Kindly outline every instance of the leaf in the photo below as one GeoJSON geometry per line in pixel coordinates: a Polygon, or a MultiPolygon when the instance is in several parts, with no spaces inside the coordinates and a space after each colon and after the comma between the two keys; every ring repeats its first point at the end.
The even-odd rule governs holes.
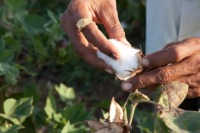
{"type": "Polygon", "coordinates": [[[34,39],[34,45],[35,51],[41,55],[41,56],[45,58],[45,57],[49,56],[48,55],[47,51],[43,45],[44,44],[40,41],[42,40],[36,39],[34,39]]]}
{"type": "MultiPolygon", "coordinates": [[[[4,36],[3,36],[2,40],[4,44],[8,50],[12,51],[12,54],[15,55],[15,53],[19,53],[22,49],[23,48],[22,44],[21,44],[19,39],[15,39],[13,36],[13,35],[8,34],[4,36]]],[[[4,49],[5,51],[5,48],[4,49]]]]}
{"type": "Polygon", "coordinates": [[[180,82],[174,81],[170,82],[169,82],[159,86],[156,89],[156,93],[157,93],[155,98],[157,102],[167,108],[169,107],[173,107],[175,108],[177,107],[182,103],[186,96],[188,91],[188,85],[180,82]]]}
{"type": "Polygon", "coordinates": [[[83,128],[77,128],[73,125],[69,123],[71,122],[68,122],[64,127],[61,132],[62,133],[79,133],[83,132],[82,129],[83,128]]]}
{"type": "Polygon", "coordinates": [[[129,97],[130,101],[133,102],[137,102],[141,100],[144,100],[149,101],[150,100],[149,97],[142,93],[137,90],[133,93],[131,93],[131,95],[129,97]]]}
{"type": "Polygon", "coordinates": [[[200,132],[200,113],[196,111],[185,111],[177,109],[161,109],[163,110],[159,110],[159,117],[172,132],[179,133],[195,133],[200,132]]]}
{"type": "Polygon", "coordinates": [[[104,119],[108,119],[109,115],[109,113],[104,111],[105,110],[101,109],[102,114],[104,119]]]}
{"type": "Polygon", "coordinates": [[[75,104],[69,107],[66,107],[63,111],[63,116],[66,120],[71,122],[71,123],[83,121],[88,119],[92,118],[91,115],[91,113],[87,111],[86,110],[83,104],[75,104]]]}
{"type": "Polygon", "coordinates": [[[4,0],[5,4],[11,9],[17,11],[21,11],[25,9],[27,5],[27,1],[25,0],[16,0],[18,1],[14,0],[4,0]]]}
{"type": "Polygon", "coordinates": [[[145,110],[147,111],[140,109],[136,109],[134,117],[134,119],[136,122],[137,123],[138,123],[137,127],[141,130],[146,133],[153,133],[154,131],[154,120],[155,116],[154,112],[152,112],[145,110]]]}
{"type": "Polygon", "coordinates": [[[63,48],[58,48],[58,55],[63,58],[67,55],[67,51],[63,48]]]}
{"type": "Polygon", "coordinates": [[[52,119],[54,114],[56,114],[57,110],[56,102],[54,97],[52,93],[52,91],[50,88],[48,96],[46,100],[46,104],[44,109],[46,114],[47,114],[48,118],[51,119],[52,119]]]}
{"type": "Polygon", "coordinates": [[[163,89],[159,88],[158,87],[158,91],[157,89],[156,92],[158,95],[156,99],[156,102],[163,106],[165,108],[169,108],[170,104],[169,106],[169,101],[168,97],[167,92],[161,90],[163,89]]]}
{"type": "Polygon", "coordinates": [[[170,130],[169,129],[164,122],[160,119],[159,115],[158,113],[154,120],[154,133],[170,133],[170,130]]]}
{"type": "Polygon", "coordinates": [[[0,62],[8,62],[12,60],[14,56],[14,54],[13,50],[8,49],[4,49],[4,50],[0,52],[0,62]]]}
{"type": "Polygon", "coordinates": [[[23,27],[27,33],[28,32],[30,34],[36,34],[40,32],[43,32],[44,30],[45,19],[43,17],[36,14],[30,14],[24,18],[23,27]]]}
{"type": "Polygon", "coordinates": [[[109,118],[110,122],[122,122],[123,118],[123,111],[120,105],[115,101],[114,96],[111,101],[109,113],[109,118]]]}
{"type": "Polygon", "coordinates": [[[62,121],[63,119],[61,114],[59,113],[54,113],[53,116],[53,118],[56,122],[61,123],[62,123],[62,121]]]}
{"type": "Polygon", "coordinates": [[[3,133],[18,133],[18,130],[24,127],[17,125],[13,125],[10,127],[6,127],[8,128],[1,126],[0,127],[0,132],[3,133]]]}
{"type": "Polygon", "coordinates": [[[20,123],[23,123],[25,119],[26,118],[33,113],[33,110],[34,108],[32,104],[33,103],[33,99],[31,98],[22,98],[18,100],[11,98],[7,99],[4,103],[4,110],[5,114],[18,119],[20,123]]]}
{"type": "Polygon", "coordinates": [[[0,117],[2,117],[4,119],[8,120],[17,125],[21,125],[20,121],[15,117],[5,114],[0,113],[0,117]]]}
{"type": "Polygon", "coordinates": [[[60,86],[55,86],[55,89],[58,93],[62,101],[65,102],[68,100],[72,100],[75,99],[75,94],[74,89],[70,87],[66,87],[64,84],[60,84],[60,86]]]}
{"type": "Polygon", "coordinates": [[[36,104],[38,103],[40,96],[38,90],[37,92],[37,88],[36,84],[29,82],[25,84],[24,87],[24,91],[23,92],[25,97],[33,97],[33,103],[36,104]]]}
{"type": "Polygon", "coordinates": [[[13,65],[11,66],[10,64],[6,63],[0,63],[0,76],[5,76],[5,78],[4,79],[7,84],[9,84],[13,85],[17,82],[16,78],[19,76],[19,72],[15,65],[13,65]]]}
{"type": "Polygon", "coordinates": [[[54,23],[57,23],[58,22],[56,18],[54,13],[50,10],[47,10],[47,13],[48,15],[54,23]]]}

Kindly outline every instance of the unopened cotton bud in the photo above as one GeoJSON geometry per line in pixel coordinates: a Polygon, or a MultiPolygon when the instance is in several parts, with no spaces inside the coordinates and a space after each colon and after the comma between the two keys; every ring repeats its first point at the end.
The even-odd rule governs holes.
{"type": "Polygon", "coordinates": [[[116,60],[106,55],[100,51],[97,51],[97,55],[100,59],[104,60],[104,62],[108,65],[112,67],[115,72],[115,75],[121,80],[126,80],[129,78],[134,76],[138,73],[142,71],[142,67],[141,62],[142,57],[141,50],[133,48],[133,47],[126,45],[121,42],[114,39],[109,39],[110,43],[115,46],[119,52],[120,58],[116,60]]]}

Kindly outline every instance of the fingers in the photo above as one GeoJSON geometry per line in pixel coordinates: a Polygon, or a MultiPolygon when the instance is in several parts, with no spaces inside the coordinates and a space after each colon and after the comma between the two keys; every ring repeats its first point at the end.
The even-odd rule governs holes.
{"type": "Polygon", "coordinates": [[[129,91],[145,87],[152,85],[163,83],[170,81],[172,81],[181,77],[188,75],[199,73],[199,65],[200,61],[197,60],[199,60],[199,56],[197,53],[196,56],[191,57],[186,60],[170,65],[163,67],[158,68],[151,71],[145,72],[138,75],[122,83],[122,89],[125,91],[129,91]],[[190,67],[188,67],[188,64],[190,64],[190,67]]]}
{"type": "Polygon", "coordinates": [[[78,54],[86,61],[92,65],[100,69],[104,69],[112,71],[112,68],[104,63],[105,62],[101,60],[97,57],[96,52],[98,49],[93,46],[93,45],[88,42],[81,32],[79,32],[76,28],[71,26],[73,22],[71,21],[66,21],[65,17],[69,18],[66,16],[65,15],[62,19],[62,23],[65,23],[64,29],[68,35],[69,39],[70,39],[77,54],[78,54]]]}
{"type": "Polygon", "coordinates": [[[108,8],[107,10],[102,10],[101,15],[102,19],[101,21],[104,26],[106,30],[109,35],[110,38],[120,39],[121,38],[125,38],[125,33],[118,18],[117,10],[116,9],[112,9],[108,8]],[[109,11],[110,10],[112,11],[109,11]]]}
{"type": "Polygon", "coordinates": [[[168,78],[171,78],[173,74],[171,70],[170,72],[169,69],[164,69],[158,68],[160,69],[156,69],[145,73],[140,73],[142,74],[137,75],[134,77],[127,80],[122,83],[122,86],[121,86],[124,91],[130,91],[146,87],[157,84],[167,82],[165,81],[171,80],[168,78]]]}
{"type": "Polygon", "coordinates": [[[195,98],[200,97],[200,87],[196,87],[194,88],[189,88],[187,95],[187,98],[195,98]]]}
{"type": "MultiPolygon", "coordinates": [[[[101,21],[96,17],[94,16],[96,15],[94,9],[92,9],[91,5],[84,2],[84,3],[80,1],[75,1],[77,2],[75,6],[77,8],[75,8],[72,6],[69,7],[66,14],[66,18],[69,18],[66,21],[68,24],[70,20],[71,22],[71,24],[69,25],[67,30],[71,30],[72,27],[75,27],[74,31],[79,29],[76,27],[76,23],[81,19],[88,18],[92,20],[93,22],[85,26],[81,31],[88,42],[89,42],[98,48],[99,50],[107,55],[111,56],[115,59],[118,59],[120,55],[117,53],[119,53],[117,49],[108,41],[104,34],[100,31],[95,23],[101,21]]],[[[77,35],[75,34],[74,34],[75,36],[77,35]]],[[[71,5],[73,5],[72,3],[71,5]]]]}
{"type": "Polygon", "coordinates": [[[123,42],[125,44],[130,46],[130,44],[126,39],[124,30],[119,20],[117,11],[116,6],[112,6],[110,3],[110,6],[104,6],[104,10],[100,10],[99,15],[100,17],[98,18],[101,18],[101,22],[104,26],[110,38],[114,38],[118,40],[119,41],[123,42]]]}
{"type": "Polygon", "coordinates": [[[172,43],[165,48],[157,52],[144,56],[143,61],[142,61],[144,66],[147,67],[158,67],[166,65],[170,63],[174,63],[182,60],[190,56],[195,53],[199,52],[200,50],[200,39],[198,38],[194,38],[192,39],[186,39],[182,41],[176,43],[172,43]]]}
{"type": "Polygon", "coordinates": [[[198,74],[193,74],[184,76],[177,79],[176,80],[180,82],[186,83],[187,84],[192,88],[200,87],[200,73],[196,73],[198,74]]]}
{"type": "Polygon", "coordinates": [[[120,55],[117,53],[119,53],[117,49],[111,44],[103,34],[98,28],[95,23],[92,23],[88,25],[82,30],[82,32],[88,41],[98,48],[99,50],[107,55],[113,55],[111,56],[115,58],[113,59],[118,59],[120,55]]]}

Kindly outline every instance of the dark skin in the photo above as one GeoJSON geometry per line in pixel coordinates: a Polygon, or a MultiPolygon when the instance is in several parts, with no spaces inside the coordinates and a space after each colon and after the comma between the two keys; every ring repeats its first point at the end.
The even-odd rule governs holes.
{"type": "MultiPolygon", "coordinates": [[[[126,39],[124,31],[119,21],[116,6],[116,0],[72,0],[71,1],[63,15],[61,19],[63,27],[68,36],[71,41],[76,52],[78,54],[86,61],[95,67],[102,69],[110,73],[114,72],[111,67],[105,64],[102,60],[97,57],[96,52],[98,50],[108,55],[111,55],[114,59],[118,59],[120,56],[116,48],[112,46],[108,40],[98,28],[96,24],[103,24],[110,38],[114,38],[122,42],[127,45],[130,45],[126,39]],[[90,18],[93,22],[88,25],[81,31],[75,26],[79,19],[90,18]]],[[[138,75],[122,83],[122,89],[126,91],[131,91],[136,89],[145,88],[151,88],[152,86],[170,81],[178,81],[189,84],[189,89],[187,97],[194,98],[200,96],[200,53],[200,38],[189,38],[182,41],[170,43],[163,49],[154,53],[144,56],[142,61],[145,68],[155,68],[148,71],[145,71],[138,75]]]]}
{"type": "Polygon", "coordinates": [[[112,73],[112,68],[99,59],[96,54],[96,51],[99,50],[115,59],[118,59],[120,55],[118,53],[117,49],[112,45],[98,28],[96,24],[103,24],[110,38],[114,38],[128,45],[130,45],[126,39],[125,37],[125,33],[119,21],[116,6],[116,1],[114,0],[84,0],[86,1],[78,0],[71,0],[71,1],[63,15],[61,19],[63,27],[68,36],[72,43],[77,54],[78,54],[84,59],[92,65],[98,68],[106,70],[110,70],[108,72],[112,73]],[[76,26],[76,23],[81,19],[85,19],[83,18],[88,18],[92,20],[93,22],[88,25],[80,32],[76,26]],[[103,9],[105,10],[100,10],[103,9]]]}
{"type": "Polygon", "coordinates": [[[182,40],[184,41],[174,42],[169,44],[163,49],[154,53],[147,55],[143,58],[143,65],[150,68],[157,68],[150,71],[144,72],[138,75],[123,82],[122,85],[123,90],[128,91],[129,91],[141,88],[150,88],[154,85],[171,81],[179,81],[185,83],[189,85],[189,90],[187,96],[188,98],[192,98],[199,97],[200,95],[200,53],[199,55],[200,49],[200,38],[189,38],[187,39],[182,40]],[[169,64],[171,65],[166,65],[169,64]]]}

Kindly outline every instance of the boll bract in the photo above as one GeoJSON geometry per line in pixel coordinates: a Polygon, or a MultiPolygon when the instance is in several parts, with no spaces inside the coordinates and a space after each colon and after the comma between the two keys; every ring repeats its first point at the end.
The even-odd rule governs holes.
{"type": "Polygon", "coordinates": [[[100,51],[97,51],[97,55],[100,59],[104,60],[104,62],[108,65],[112,67],[115,73],[116,77],[120,79],[121,80],[126,80],[129,78],[134,76],[138,73],[142,71],[141,58],[142,60],[142,54],[141,50],[133,48],[133,47],[126,45],[121,42],[114,39],[109,39],[110,42],[118,49],[120,56],[121,57],[117,60],[114,59],[106,55],[100,51]]]}

